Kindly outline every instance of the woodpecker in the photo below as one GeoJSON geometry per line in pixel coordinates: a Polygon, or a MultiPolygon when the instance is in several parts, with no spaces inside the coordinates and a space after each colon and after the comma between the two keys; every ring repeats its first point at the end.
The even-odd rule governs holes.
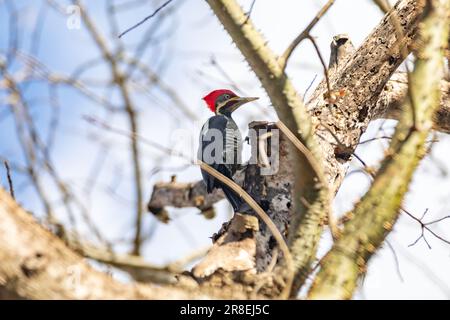
{"type": "MultiPolygon", "coordinates": [[[[211,92],[203,98],[209,109],[216,114],[208,119],[201,129],[198,153],[198,159],[204,162],[227,177],[232,179],[238,168],[241,163],[242,137],[238,127],[232,117],[232,113],[244,104],[259,99],[256,97],[240,97],[230,90],[223,89],[219,89],[211,92]]],[[[209,194],[216,188],[222,189],[226,197],[232,206],[234,211],[238,212],[243,202],[240,196],[222,182],[201,169],[204,183],[209,194]]]]}

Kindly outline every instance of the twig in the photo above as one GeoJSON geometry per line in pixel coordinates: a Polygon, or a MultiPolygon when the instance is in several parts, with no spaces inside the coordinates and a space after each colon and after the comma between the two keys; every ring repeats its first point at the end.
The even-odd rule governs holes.
{"type": "Polygon", "coordinates": [[[368,169],[368,167],[364,161],[353,151],[351,147],[347,146],[341,142],[337,136],[331,129],[327,124],[321,122],[321,124],[332,136],[338,145],[338,147],[345,151],[345,152],[349,152],[359,161],[360,161],[366,171],[373,177],[374,175],[368,169]]]}
{"type": "Polygon", "coordinates": [[[293,41],[281,56],[278,60],[280,66],[283,71],[286,68],[287,62],[292,53],[295,49],[304,39],[308,37],[310,32],[312,29],[333,4],[335,0],[329,0],[325,5],[316,15],[309,24],[293,41]]]}
{"type": "Polygon", "coordinates": [[[398,245],[397,249],[403,256],[403,257],[409,261],[411,266],[415,266],[419,272],[420,272],[443,293],[446,297],[450,297],[450,288],[447,284],[447,282],[439,277],[435,274],[435,270],[431,269],[427,263],[421,259],[418,256],[411,254],[410,250],[408,250],[402,245],[398,245]]]}
{"type": "Polygon", "coordinates": [[[414,220],[418,222],[420,224],[421,228],[421,234],[414,242],[409,245],[409,247],[416,245],[422,238],[430,250],[431,246],[427,240],[425,236],[425,231],[427,231],[433,235],[436,238],[444,242],[445,243],[450,245],[450,241],[443,238],[437,234],[431,229],[428,226],[450,218],[450,215],[428,222],[423,222],[423,220],[428,212],[428,208],[425,210],[420,219],[416,217],[407,210],[402,207],[401,210],[404,212],[414,220]]]}
{"type": "Polygon", "coordinates": [[[120,129],[113,127],[107,123],[100,120],[96,118],[91,116],[86,115],[82,118],[89,123],[103,129],[108,131],[128,138],[135,139],[139,139],[143,143],[154,148],[159,150],[162,152],[171,156],[175,156],[181,158],[188,159],[191,161],[188,156],[180,152],[176,152],[176,151],[156,142],[150,140],[135,132],[132,132],[125,130],[120,129]]]}
{"type": "Polygon", "coordinates": [[[13,181],[12,181],[10,169],[8,161],[5,160],[4,163],[4,165],[6,169],[7,178],[9,187],[10,193],[13,199],[15,199],[14,187],[13,186],[13,181]]]}
{"type": "Polygon", "coordinates": [[[161,10],[173,1],[174,0],[168,0],[154,11],[152,14],[146,17],[142,20],[136,24],[129,28],[123,32],[117,37],[121,38],[124,35],[138,27],[153,17],[161,10]]]}
{"type": "Polygon", "coordinates": [[[396,252],[395,249],[391,243],[387,240],[385,241],[392,253],[394,258],[395,266],[396,264],[396,269],[398,276],[401,281],[401,282],[405,282],[404,281],[403,277],[401,273],[399,260],[396,252]]]}
{"type": "Polygon", "coordinates": [[[238,85],[225,70],[217,61],[215,56],[213,54],[210,58],[210,62],[211,64],[220,74],[228,83],[232,88],[234,90],[239,91],[237,92],[238,94],[242,93],[242,91],[238,85]]]}
{"type": "MultiPolygon", "coordinates": [[[[217,70],[224,79],[225,80],[227,85],[228,85],[239,94],[247,95],[247,94],[238,84],[227,72],[223,66],[221,66],[214,55],[212,55],[210,59],[210,62],[213,67],[217,70]]],[[[265,115],[269,115],[267,109],[257,101],[253,102],[259,107],[260,111],[261,112],[265,115]]],[[[205,76],[204,72],[200,75],[205,76]]]]}
{"type": "MultiPolygon", "coordinates": [[[[114,83],[118,90],[123,104],[123,109],[127,115],[129,127],[132,132],[139,133],[139,128],[138,117],[136,107],[133,101],[129,85],[128,80],[123,72],[120,68],[118,62],[115,58],[94,22],[85,9],[79,0],[72,0],[72,2],[81,8],[81,16],[93,40],[103,55],[105,60],[109,65],[111,74],[114,80],[114,83]]],[[[140,155],[140,147],[138,139],[130,139],[130,150],[133,167],[135,199],[136,211],[135,234],[133,250],[133,254],[139,254],[141,246],[142,219],[144,211],[143,206],[142,161],[140,155]]]]}
{"type": "MultiPolygon", "coordinates": [[[[419,219],[416,217],[403,207],[400,207],[400,210],[404,211],[406,214],[416,221],[421,225],[421,234],[414,242],[409,245],[409,247],[416,245],[422,238],[430,250],[431,246],[427,240],[425,236],[425,231],[427,231],[435,237],[440,240],[450,245],[450,241],[445,239],[438,235],[431,229],[427,226],[437,223],[446,219],[450,219],[450,215],[441,218],[425,223],[422,221],[429,210],[427,208],[419,219]]],[[[372,179],[376,178],[374,172],[368,168],[364,161],[353,152],[351,153],[360,161],[364,168],[364,172],[368,174],[372,179]]],[[[338,144],[342,144],[340,142],[328,126],[324,125],[325,128],[330,132],[337,142],[338,144]]]]}
{"type": "Polygon", "coordinates": [[[243,24],[241,25],[244,25],[249,21],[251,14],[253,10],[253,8],[256,2],[256,0],[253,0],[250,6],[249,10],[246,15],[247,17],[243,24]]]}
{"type": "Polygon", "coordinates": [[[303,94],[303,102],[308,92],[311,88],[315,81],[317,77],[317,74],[316,74],[308,86],[305,90],[303,94]]]}
{"type": "Polygon", "coordinates": [[[378,140],[385,139],[389,140],[393,139],[389,136],[382,136],[378,137],[370,138],[369,139],[359,142],[358,145],[360,145],[364,144],[378,140]]]}
{"type": "Polygon", "coordinates": [[[331,95],[331,89],[328,72],[328,69],[322,55],[318,46],[316,42],[312,36],[308,35],[307,34],[306,38],[309,39],[312,43],[315,49],[321,63],[323,67],[323,70],[326,81],[327,86],[328,94],[331,95]]]}

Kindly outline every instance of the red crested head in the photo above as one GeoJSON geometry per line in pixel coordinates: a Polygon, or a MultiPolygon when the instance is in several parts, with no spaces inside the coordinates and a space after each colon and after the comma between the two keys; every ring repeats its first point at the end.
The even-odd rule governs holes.
{"type": "Polygon", "coordinates": [[[230,90],[224,89],[219,89],[211,92],[207,95],[202,98],[206,103],[208,107],[211,111],[215,113],[216,111],[216,103],[218,98],[226,94],[230,96],[228,98],[237,96],[235,93],[230,90]]]}

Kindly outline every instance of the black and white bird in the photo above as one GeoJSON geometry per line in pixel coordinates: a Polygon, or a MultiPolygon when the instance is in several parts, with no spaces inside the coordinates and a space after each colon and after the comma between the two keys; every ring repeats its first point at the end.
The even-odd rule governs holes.
{"type": "MultiPolygon", "coordinates": [[[[256,97],[240,97],[230,90],[220,89],[211,92],[203,98],[209,108],[215,115],[208,119],[201,129],[198,155],[198,159],[209,165],[213,168],[227,177],[232,179],[242,161],[241,157],[242,147],[242,137],[238,127],[232,117],[232,113],[238,109],[242,105],[257,99],[256,97]]],[[[224,183],[202,170],[203,181],[205,182],[207,192],[210,193],[216,188],[221,188],[236,213],[243,203],[243,199],[224,183]]]]}

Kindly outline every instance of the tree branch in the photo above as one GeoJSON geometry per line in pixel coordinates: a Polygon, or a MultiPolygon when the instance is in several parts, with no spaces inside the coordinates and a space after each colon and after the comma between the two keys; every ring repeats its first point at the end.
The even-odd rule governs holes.
{"type": "Polygon", "coordinates": [[[160,183],[154,184],[153,191],[148,206],[148,210],[156,216],[161,222],[168,222],[169,217],[164,207],[169,206],[178,208],[189,207],[195,207],[199,209],[204,213],[207,213],[213,209],[213,204],[225,198],[222,190],[216,189],[210,194],[208,194],[203,181],[200,181],[192,183],[182,183],[176,182],[160,183]]]}
{"type": "Polygon", "coordinates": [[[379,248],[397,220],[403,198],[406,193],[415,169],[426,152],[426,139],[432,127],[432,118],[439,106],[440,98],[440,81],[443,75],[443,58],[449,26],[450,4],[447,0],[427,0],[423,19],[420,25],[420,44],[414,71],[411,76],[410,91],[412,95],[405,104],[390,147],[370,189],[350,213],[353,218],[346,223],[341,237],[322,260],[321,269],[317,275],[309,292],[308,298],[317,299],[329,298],[334,299],[351,298],[356,287],[358,279],[366,273],[368,261],[373,254],[379,248]]]}
{"type": "MultiPolygon", "coordinates": [[[[0,250],[0,291],[2,286],[9,291],[27,299],[203,299],[223,296],[220,292],[209,289],[201,290],[197,287],[186,289],[178,287],[120,283],[109,276],[95,270],[80,256],[67,247],[64,242],[40,226],[33,217],[18,205],[5,190],[0,188],[0,250]]],[[[233,294],[228,293],[227,297],[232,298],[233,294]]],[[[233,297],[238,298],[239,294],[233,297]]]]}
{"type": "Polygon", "coordinates": [[[409,46],[416,33],[417,24],[423,7],[422,1],[406,0],[401,0],[396,5],[382,20],[360,47],[350,58],[344,58],[334,70],[329,70],[329,76],[332,90],[339,90],[345,94],[333,104],[328,103],[326,95],[327,89],[325,81],[321,82],[314,92],[306,107],[313,116],[313,121],[317,127],[315,134],[321,139],[321,148],[326,156],[325,163],[325,171],[333,192],[337,192],[345,176],[349,160],[359,141],[360,137],[370,122],[378,112],[376,103],[381,92],[390,77],[403,60],[400,46],[393,46],[397,41],[396,28],[392,21],[401,17],[402,32],[404,36],[401,42],[409,51],[409,46]],[[347,152],[336,149],[336,138],[348,148],[347,152]],[[333,129],[333,134],[329,133],[329,128],[333,129]]]}
{"type": "MultiPolygon", "coordinates": [[[[385,118],[398,120],[402,112],[402,108],[404,107],[404,101],[408,93],[408,84],[407,75],[404,73],[395,73],[391,79],[386,85],[384,90],[380,95],[375,107],[376,113],[373,118],[385,118]]],[[[441,80],[440,85],[441,94],[440,105],[436,111],[433,118],[433,129],[445,133],[450,133],[450,83],[445,80],[441,80]]]]}
{"type": "MultiPolygon", "coordinates": [[[[80,7],[81,11],[81,16],[93,40],[105,58],[109,65],[112,77],[119,90],[124,109],[127,115],[130,131],[134,134],[139,135],[137,110],[132,100],[127,79],[120,69],[117,61],[109,49],[102,36],[82,4],[79,0],[72,0],[72,3],[80,7]]],[[[134,244],[133,253],[137,255],[140,253],[142,224],[143,206],[143,201],[142,170],[141,165],[139,141],[134,135],[129,141],[133,166],[134,180],[134,188],[136,197],[135,201],[136,205],[136,219],[134,244]]],[[[171,2],[169,0],[164,6],[171,2]]]]}
{"type": "Polygon", "coordinates": [[[12,180],[10,167],[8,161],[5,160],[4,163],[4,167],[5,165],[7,179],[9,187],[9,190],[11,195],[13,199],[15,199],[15,195],[13,182],[12,180]]]}
{"type": "Polygon", "coordinates": [[[185,259],[168,264],[164,266],[157,266],[146,261],[142,257],[128,254],[118,254],[110,251],[110,249],[98,247],[87,243],[82,243],[76,239],[64,238],[70,248],[84,257],[115,267],[126,272],[134,279],[139,282],[142,282],[158,284],[175,284],[183,277],[182,273],[186,264],[197,258],[203,257],[206,253],[206,249],[199,250],[188,256],[185,259]]]}

